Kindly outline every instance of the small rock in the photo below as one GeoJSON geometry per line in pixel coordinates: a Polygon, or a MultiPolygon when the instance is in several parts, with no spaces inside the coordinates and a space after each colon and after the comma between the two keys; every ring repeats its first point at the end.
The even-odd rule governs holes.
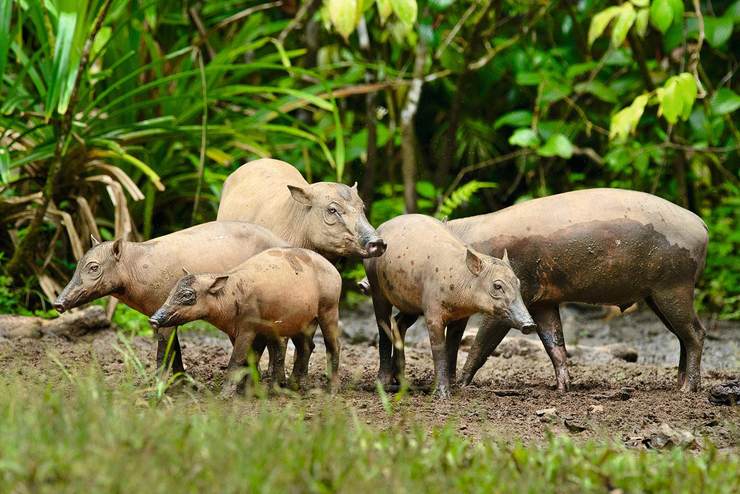
{"type": "Polygon", "coordinates": [[[643,440],[643,444],[649,448],[654,449],[662,449],[674,447],[679,447],[685,449],[696,449],[700,448],[697,438],[689,431],[675,429],[665,423],[661,423],[656,430],[655,428],[647,434],[643,440]]]}
{"type": "Polygon", "coordinates": [[[544,409],[538,410],[534,413],[539,417],[541,422],[546,423],[555,423],[558,419],[557,412],[557,408],[548,408],[544,409]]]}
{"type": "Polygon", "coordinates": [[[728,405],[733,406],[740,403],[740,379],[737,379],[713,386],[709,392],[709,402],[715,405],[728,405]]]}
{"type": "Polygon", "coordinates": [[[611,355],[618,359],[633,363],[638,361],[638,353],[636,349],[620,342],[615,344],[611,344],[606,346],[606,348],[611,355]]]}
{"type": "Polygon", "coordinates": [[[593,398],[600,400],[625,401],[631,398],[634,388],[626,387],[622,387],[620,390],[610,393],[593,395],[593,398]]]}
{"type": "Polygon", "coordinates": [[[569,431],[575,433],[579,433],[590,429],[586,424],[583,424],[573,419],[566,418],[564,420],[564,424],[569,431]]]}
{"type": "Polygon", "coordinates": [[[604,409],[605,408],[601,405],[591,405],[589,408],[588,414],[591,415],[599,413],[603,413],[604,409]]]}

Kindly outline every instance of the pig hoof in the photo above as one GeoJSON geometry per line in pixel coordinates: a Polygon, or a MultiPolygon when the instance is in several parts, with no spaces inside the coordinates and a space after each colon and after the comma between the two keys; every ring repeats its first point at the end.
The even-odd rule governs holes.
{"type": "Polygon", "coordinates": [[[437,387],[434,392],[434,397],[440,400],[448,400],[452,397],[451,396],[449,388],[445,387],[437,387]]]}
{"type": "Polygon", "coordinates": [[[230,400],[238,394],[238,388],[236,384],[231,382],[225,382],[222,387],[220,394],[219,393],[219,398],[223,400],[230,400]]]}

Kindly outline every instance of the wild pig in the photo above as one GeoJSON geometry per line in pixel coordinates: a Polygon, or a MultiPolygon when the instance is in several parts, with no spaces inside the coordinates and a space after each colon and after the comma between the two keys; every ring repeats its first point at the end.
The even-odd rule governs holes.
{"type": "Polygon", "coordinates": [[[256,255],[227,274],[203,274],[186,276],[177,283],[162,306],[151,316],[150,323],[155,326],[172,326],[198,319],[204,319],[228,334],[234,345],[222,393],[226,396],[243,387],[245,381],[237,377],[247,363],[247,352],[258,334],[276,338],[292,337],[298,353],[292,377],[299,387],[307,371],[312,336],[318,322],[327,348],[327,370],[330,390],[335,390],[338,382],[339,350],[338,306],[341,293],[341,277],[332,264],[315,252],[299,248],[274,248],[256,255]]]}
{"type": "Polygon", "coordinates": [[[356,185],[352,187],[343,184],[328,182],[309,184],[293,166],[285,162],[272,159],[261,159],[244,164],[225,180],[217,217],[218,221],[229,220],[248,221],[268,228],[292,246],[305,248],[318,252],[331,260],[349,256],[372,257],[382,255],[386,245],[364,215],[364,205],[357,192],[356,185]]]}
{"type": "MultiPolygon", "coordinates": [[[[538,326],[539,335],[555,368],[558,390],[568,390],[570,381],[558,304],[570,302],[617,305],[624,309],[643,299],[680,342],[680,357],[678,369],[678,387],[684,389],[698,390],[700,386],[700,366],[705,330],[693,307],[694,287],[704,268],[708,238],[707,227],[698,216],[661,198],[646,193],[616,189],[592,189],[565,193],[524,202],[494,213],[449,221],[447,227],[469,245],[488,255],[500,255],[507,248],[511,254],[511,264],[521,283],[522,297],[538,326]]],[[[467,384],[510,329],[507,325],[488,320],[480,329],[464,367],[462,379],[467,384]]],[[[457,348],[465,326],[464,321],[457,332],[448,333],[448,346],[457,348]]]]}
{"type": "MultiPolygon", "coordinates": [[[[438,220],[422,215],[403,215],[390,220],[378,228],[379,234],[388,241],[388,248],[384,256],[364,261],[378,327],[381,334],[392,335],[399,373],[403,374],[403,340],[407,328],[422,314],[425,318],[432,350],[436,380],[436,393],[443,398],[449,397],[449,355],[445,347],[445,327],[455,321],[466,319],[474,313],[483,312],[514,327],[532,329],[534,323],[522,301],[519,289],[519,281],[513,272],[505,255],[503,260],[480,254],[467,247],[438,220]],[[395,329],[391,324],[391,312],[394,305],[400,312],[395,329]]],[[[390,362],[391,350],[387,337],[381,339],[379,381],[388,386],[393,378],[390,362]]]]}
{"type": "MultiPolygon", "coordinates": [[[[79,261],[72,279],[57,298],[53,305],[60,313],[110,294],[141,313],[150,316],[163,304],[172,288],[183,274],[183,269],[192,272],[224,272],[232,269],[256,254],[272,247],[285,246],[285,242],[263,227],[243,222],[210,222],[140,243],[121,240],[102,242],[93,239],[93,246],[79,261]]],[[[162,369],[171,332],[161,327],[157,332],[158,343],[157,354],[157,368],[162,369]]],[[[180,347],[175,328],[171,346],[172,372],[184,372],[180,347]]],[[[271,353],[279,360],[275,347],[271,345],[271,353]]],[[[272,368],[276,375],[283,369],[272,368]]],[[[265,342],[261,341],[257,343],[264,348],[265,342]]]]}

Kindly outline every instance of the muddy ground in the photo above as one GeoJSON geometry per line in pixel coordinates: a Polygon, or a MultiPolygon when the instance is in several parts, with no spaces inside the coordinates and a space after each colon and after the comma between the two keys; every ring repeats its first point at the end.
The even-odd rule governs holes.
{"type": "MultiPolygon", "coordinates": [[[[707,438],[721,449],[738,450],[740,443],[740,406],[720,406],[709,403],[708,391],[713,385],[740,377],[740,324],[706,321],[708,331],[702,368],[703,390],[698,393],[680,393],[674,389],[679,342],[650,312],[642,311],[613,317],[601,309],[565,308],[562,312],[567,344],[571,353],[570,368],[573,391],[563,395],[555,390],[552,366],[536,337],[511,333],[480,371],[471,386],[455,389],[450,402],[440,402],[429,394],[434,371],[425,330],[420,323],[408,332],[407,371],[412,389],[395,407],[394,421],[403,421],[408,428],[418,423],[427,429],[450,422],[464,435],[477,439],[493,436],[506,440],[540,441],[551,431],[568,434],[579,439],[612,439],[634,447],[659,446],[667,441],[680,442],[699,449],[707,438]],[[610,354],[610,344],[625,343],[638,362],[627,362],[610,354]]],[[[341,359],[342,388],[337,396],[329,397],[318,391],[324,384],[325,352],[319,333],[310,367],[308,390],[299,395],[279,392],[269,398],[277,402],[299,402],[311,416],[329,400],[354,409],[360,419],[383,428],[390,420],[376,391],[377,353],[374,324],[368,306],[341,313],[345,338],[341,359]]],[[[49,358],[50,354],[69,367],[85,367],[96,360],[111,383],[123,375],[125,364],[116,332],[108,330],[73,340],[49,336],[39,339],[0,339],[0,367],[3,371],[52,382],[61,378],[58,365],[49,358]]],[[[192,377],[206,387],[195,393],[205,396],[218,391],[232,345],[219,333],[184,332],[181,337],[186,368],[192,377]]],[[[152,368],[156,346],[153,338],[135,337],[132,347],[142,361],[152,368]]],[[[246,414],[253,406],[248,399],[239,399],[246,414]]],[[[467,355],[465,346],[458,359],[460,371],[467,355]]],[[[471,339],[476,327],[474,320],[468,330],[471,339]]],[[[292,363],[292,351],[289,347],[288,364],[292,363]]]]}

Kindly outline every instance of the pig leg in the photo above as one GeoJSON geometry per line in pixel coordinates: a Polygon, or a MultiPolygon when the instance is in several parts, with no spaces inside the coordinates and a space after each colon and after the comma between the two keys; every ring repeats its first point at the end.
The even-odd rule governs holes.
{"type": "Polygon", "coordinates": [[[425,315],[430,341],[435,371],[435,394],[441,399],[450,399],[449,378],[447,363],[447,358],[445,344],[445,322],[436,317],[425,315]]]}
{"type": "Polygon", "coordinates": [[[391,319],[392,307],[390,303],[381,295],[374,293],[372,295],[374,309],[379,335],[379,355],[380,363],[377,381],[386,388],[393,384],[392,358],[392,352],[393,348],[391,334],[391,319]]]}
{"type": "Polygon", "coordinates": [[[681,344],[681,351],[678,374],[678,387],[683,391],[687,390],[686,384],[688,380],[688,391],[698,391],[700,387],[700,368],[705,330],[701,322],[695,314],[693,306],[693,285],[688,285],[654,292],[648,299],[648,303],[664,322],[670,331],[676,335],[681,344]]]}
{"type": "Polygon", "coordinates": [[[510,330],[509,324],[490,318],[485,318],[477,334],[464,365],[461,381],[464,385],[469,385],[477,372],[485,363],[488,358],[510,330]]]}
{"type": "Polygon", "coordinates": [[[156,329],[157,345],[156,363],[158,371],[164,374],[171,364],[173,374],[184,373],[185,371],[182,360],[181,349],[176,327],[169,327],[156,329]]]}
{"type": "MultiPolygon", "coordinates": [[[[285,375],[285,358],[287,342],[287,338],[276,337],[275,338],[266,342],[269,356],[269,373],[271,377],[272,386],[285,386],[286,382],[285,375]]],[[[257,357],[257,361],[259,361],[259,354],[257,357]]]]}
{"type": "Polygon", "coordinates": [[[339,336],[340,333],[338,325],[339,317],[338,307],[334,306],[319,313],[319,323],[325,343],[327,355],[326,354],[327,362],[326,371],[329,382],[329,392],[333,394],[337,391],[339,382],[339,372],[340,343],[339,336]]]}
{"type": "Polygon", "coordinates": [[[240,331],[235,339],[234,346],[230,360],[227,367],[226,376],[225,376],[221,393],[221,398],[228,398],[232,396],[236,393],[243,393],[246,381],[246,374],[245,370],[248,360],[248,353],[251,349],[254,340],[256,335],[254,331],[240,331]]]}
{"type": "Polygon", "coordinates": [[[308,368],[310,357],[315,346],[313,339],[314,329],[306,332],[307,334],[301,333],[291,338],[295,347],[295,356],[293,370],[289,380],[289,384],[292,389],[297,390],[302,388],[308,373],[308,368]]]}
{"type": "Polygon", "coordinates": [[[447,362],[450,381],[452,383],[456,383],[456,372],[458,352],[462,337],[467,324],[468,318],[465,318],[448,324],[447,329],[446,340],[447,362]]]}
{"type": "Polygon", "coordinates": [[[534,306],[530,308],[530,312],[534,320],[538,326],[538,335],[553,365],[556,377],[558,391],[564,392],[570,390],[570,382],[569,373],[567,367],[567,357],[558,305],[555,304],[551,305],[544,305],[534,306]]]}
{"type": "Polygon", "coordinates": [[[400,385],[405,381],[405,336],[408,329],[417,320],[418,316],[416,315],[399,312],[395,317],[396,332],[398,341],[393,346],[393,353],[392,372],[395,383],[400,385]]]}

